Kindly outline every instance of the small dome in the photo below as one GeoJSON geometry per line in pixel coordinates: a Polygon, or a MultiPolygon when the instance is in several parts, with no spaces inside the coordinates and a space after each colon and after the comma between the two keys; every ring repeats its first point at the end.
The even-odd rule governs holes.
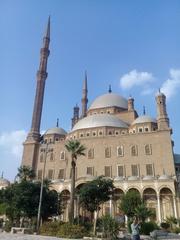
{"type": "Polygon", "coordinates": [[[53,134],[66,135],[67,133],[63,128],[55,127],[56,128],[51,128],[46,131],[45,134],[46,135],[53,134]]]}
{"type": "Polygon", "coordinates": [[[156,97],[161,96],[166,97],[164,93],[160,92],[157,92],[156,97]]]}
{"type": "Polygon", "coordinates": [[[121,96],[117,94],[112,93],[108,93],[106,94],[105,94],[101,96],[97,97],[91,105],[89,109],[105,108],[108,107],[115,107],[113,106],[119,107],[125,109],[129,108],[128,107],[128,101],[124,98],[121,96]]]}
{"type": "Polygon", "coordinates": [[[93,128],[98,127],[103,127],[108,126],[113,127],[124,128],[128,128],[128,125],[124,122],[118,118],[112,115],[108,114],[95,114],[86,117],[78,121],[75,125],[72,130],[73,131],[81,129],[93,128]]]}
{"type": "Polygon", "coordinates": [[[140,116],[133,121],[132,125],[142,123],[146,123],[150,122],[157,123],[157,120],[147,115],[144,115],[140,116]]]}
{"type": "Polygon", "coordinates": [[[162,180],[166,180],[170,179],[170,176],[166,175],[168,174],[164,174],[160,176],[159,179],[162,180]]]}
{"type": "Polygon", "coordinates": [[[10,182],[8,180],[1,177],[0,180],[0,187],[5,187],[10,185],[10,182]]]}

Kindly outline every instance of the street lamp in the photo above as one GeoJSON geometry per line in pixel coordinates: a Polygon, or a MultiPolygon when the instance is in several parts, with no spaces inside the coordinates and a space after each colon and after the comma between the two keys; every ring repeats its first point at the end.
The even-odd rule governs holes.
{"type": "Polygon", "coordinates": [[[45,172],[46,162],[48,151],[48,141],[46,144],[45,152],[45,156],[43,170],[41,184],[40,192],[39,203],[38,209],[37,224],[37,234],[39,234],[40,221],[41,215],[41,208],[42,202],[43,188],[44,180],[45,172]]]}

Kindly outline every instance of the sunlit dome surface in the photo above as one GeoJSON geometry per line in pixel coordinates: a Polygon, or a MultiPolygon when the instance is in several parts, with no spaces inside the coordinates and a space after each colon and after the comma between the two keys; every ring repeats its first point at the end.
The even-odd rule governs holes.
{"type": "Polygon", "coordinates": [[[147,115],[142,115],[144,116],[141,116],[137,118],[133,121],[132,125],[140,123],[146,123],[150,122],[157,123],[156,119],[153,118],[147,115]]]}
{"type": "Polygon", "coordinates": [[[48,129],[45,133],[45,135],[49,134],[53,134],[66,135],[67,133],[63,128],[55,127],[53,128],[48,129]]]}
{"type": "Polygon", "coordinates": [[[80,129],[85,129],[89,128],[102,127],[106,126],[115,127],[124,128],[128,128],[128,125],[124,122],[118,118],[112,115],[108,114],[95,114],[86,117],[78,121],[75,125],[72,130],[73,131],[80,129]]]}
{"type": "Polygon", "coordinates": [[[89,109],[95,109],[99,108],[112,107],[114,106],[119,107],[125,109],[129,108],[128,107],[128,101],[123,97],[117,94],[113,93],[109,93],[105,94],[101,96],[97,97],[91,105],[89,109]]]}

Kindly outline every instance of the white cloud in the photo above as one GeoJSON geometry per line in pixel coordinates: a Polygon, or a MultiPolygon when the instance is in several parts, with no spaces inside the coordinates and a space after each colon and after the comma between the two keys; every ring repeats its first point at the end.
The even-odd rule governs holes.
{"type": "Polygon", "coordinates": [[[18,131],[6,132],[2,133],[0,136],[0,147],[1,151],[3,151],[7,152],[7,151],[16,157],[17,157],[21,156],[22,152],[23,145],[22,144],[25,139],[25,138],[27,134],[24,130],[16,130],[18,131]]]}
{"type": "Polygon", "coordinates": [[[132,88],[134,86],[142,86],[146,88],[147,89],[150,83],[152,83],[154,81],[154,77],[153,77],[152,73],[144,72],[139,72],[135,69],[126,74],[122,76],[120,80],[120,84],[121,88],[125,90],[128,89],[132,88]]]}
{"type": "Polygon", "coordinates": [[[13,181],[17,173],[17,168],[20,166],[22,157],[23,143],[27,134],[25,130],[16,130],[18,131],[5,132],[0,134],[0,175],[3,171],[4,173],[4,177],[9,179],[9,180],[13,181]]]}
{"type": "Polygon", "coordinates": [[[165,94],[168,100],[177,93],[177,92],[180,87],[180,69],[170,69],[170,78],[168,79],[162,84],[161,91],[162,92],[165,94]]]}

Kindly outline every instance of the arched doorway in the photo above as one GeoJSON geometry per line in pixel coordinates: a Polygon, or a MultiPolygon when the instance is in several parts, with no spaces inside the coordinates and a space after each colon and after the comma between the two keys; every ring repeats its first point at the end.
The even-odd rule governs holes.
{"type": "Polygon", "coordinates": [[[174,216],[173,205],[173,195],[172,191],[168,188],[165,187],[160,190],[160,198],[161,214],[161,219],[164,220],[168,217],[173,216],[174,216]]]}
{"type": "Polygon", "coordinates": [[[156,220],[158,215],[157,200],[157,196],[156,191],[152,188],[146,188],[143,192],[143,200],[145,203],[148,209],[150,209],[153,213],[154,211],[154,216],[151,218],[154,220],[156,220]]]}
{"type": "Polygon", "coordinates": [[[65,189],[66,190],[64,190],[60,193],[60,197],[62,201],[62,209],[61,220],[64,221],[68,221],[68,214],[70,199],[70,193],[69,191],[65,189]]]}
{"type": "Polygon", "coordinates": [[[140,194],[141,195],[138,189],[136,188],[129,188],[127,192],[136,192],[140,194]]]}
{"type": "Polygon", "coordinates": [[[113,213],[114,217],[119,221],[117,222],[124,222],[124,214],[120,208],[120,206],[121,200],[124,194],[123,190],[116,188],[113,193],[112,200],[113,198],[113,211],[114,209],[113,213]]]}

